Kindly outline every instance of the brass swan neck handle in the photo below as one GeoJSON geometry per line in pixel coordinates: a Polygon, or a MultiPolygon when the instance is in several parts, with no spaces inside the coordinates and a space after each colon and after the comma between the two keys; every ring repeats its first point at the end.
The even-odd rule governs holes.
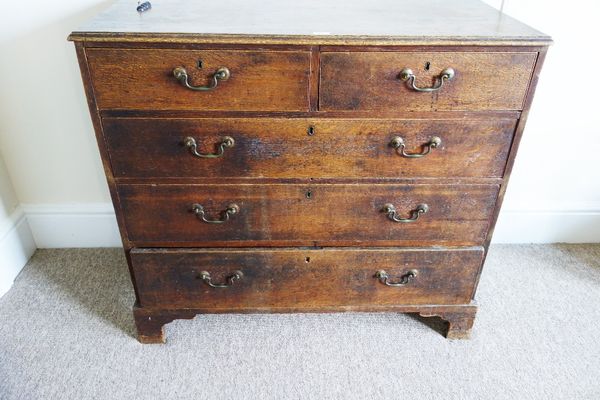
{"type": "Polygon", "coordinates": [[[173,69],[173,75],[182,85],[188,89],[196,91],[210,91],[217,88],[219,81],[225,81],[229,79],[230,75],[229,69],[225,67],[221,67],[216,70],[213,74],[211,78],[211,83],[207,86],[194,86],[189,83],[189,77],[187,71],[184,67],[177,67],[173,69]]]}
{"type": "Polygon", "coordinates": [[[453,68],[448,68],[444,69],[436,79],[436,83],[431,87],[417,87],[415,83],[416,77],[411,69],[405,68],[400,71],[399,79],[406,82],[409,87],[413,90],[419,92],[434,92],[440,90],[444,84],[444,82],[452,80],[455,76],[455,72],[453,68]]]}

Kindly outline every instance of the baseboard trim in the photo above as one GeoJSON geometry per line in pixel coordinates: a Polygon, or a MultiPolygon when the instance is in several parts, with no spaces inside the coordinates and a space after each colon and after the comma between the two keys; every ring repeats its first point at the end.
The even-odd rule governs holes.
{"type": "MultiPolygon", "coordinates": [[[[93,203],[89,204],[30,204],[22,206],[32,231],[38,248],[121,247],[121,242],[113,206],[109,203],[93,203]]],[[[494,243],[552,243],[556,242],[577,243],[600,243],[600,207],[596,209],[586,207],[579,210],[502,210],[494,234],[494,243]]]]}
{"type": "Polygon", "coordinates": [[[0,234],[0,297],[6,293],[12,285],[15,279],[36,250],[35,242],[23,209],[19,206],[9,217],[0,234]]]}
{"type": "MultiPolygon", "coordinates": [[[[113,206],[109,203],[93,203],[91,204],[31,204],[23,205],[13,212],[0,231],[0,296],[7,292],[14,280],[37,248],[121,247],[121,242],[113,206]]],[[[600,243],[600,207],[595,210],[587,207],[580,210],[546,210],[542,211],[522,210],[506,210],[501,213],[495,230],[493,243],[553,243],[557,242],[576,243],[600,243]]]]}
{"type": "Polygon", "coordinates": [[[122,246],[114,209],[111,203],[90,203],[88,204],[26,204],[22,206],[24,210],[38,248],[78,248],[101,247],[118,247],[122,246]]]}
{"type": "Polygon", "coordinates": [[[542,211],[522,210],[507,210],[501,212],[494,232],[492,243],[504,243],[508,244],[525,243],[600,243],[600,207],[593,209],[585,207],[585,209],[571,210],[546,210],[542,211]]]}

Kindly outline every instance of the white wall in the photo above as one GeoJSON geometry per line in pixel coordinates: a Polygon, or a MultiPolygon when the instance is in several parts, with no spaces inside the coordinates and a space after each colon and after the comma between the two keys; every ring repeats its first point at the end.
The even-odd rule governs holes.
{"type": "MultiPolygon", "coordinates": [[[[73,45],[65,40],[67,35],[83,21],[108,5],[110,1],[93,0],[3,1],[0,26],[0,146],[18,198],[23,203],[39,247],[120,244],[88,112],[73,45]]],[[[600,164],[596,155],[600,153],[600,124],[596,96],[600,89],[600,80],[595,79],[600,59],[596,41],[600,34],[599,25],[595,19],[600,13],[600,4],[594,0],[574,0],[568,3],[537,0],[506,0],[503,7],[506,12],[553,36],[556,44],[550,49],[513,173],[496,233],[497,241],[529,242],[560,241],[600,241],[600,181],[597,177],[600,164]]],[[[492,5],[499,6],[502,1],[488,0],[492,5]]]]}
{"type": "MultiPolygon", "coordinates": [[[[600,35],[600,3],[596,0],[574,0],[567,3],[538,0],[504,0],[504,12],[552,36],[555,42],[548,52],[519,152],[515,164],[496,231],[496,241],[509,242],[600,241],[600,115],[597,95],[600,91],[600,80],[594,77],[600,63],[598,39],[600,35]]],[[[497,7],[500,1],[489,1],[497,7]]]]}
{"type": "MultiPolygon", "coordinates": [[[[0,14],[0,296],[6,292],[21,269],[37,248],[29,223],[36,223],[35,215],[28,219],[25,214],[28,207],[19,203],[32,203],[55,214],[56,206],[69,207],[74,203],[101,202],[108,211],[103,218],[104,224],[112,224],[108,237],[113,244],[116,226],[107,203],[109,198],[93,136],[76,60],[72,44],[66,42],[66,37],[75,26],[105,6],[108,2],[84,0],[71,1],[65,0],[47,2],[36,0],[32,1],[0,1],[0,14]]],[[[64,236],[63,244],[78,243],[79,239],[67,225],[65,230],[65,219],[59,216],[46,225],[50,237],[64,236]]],[[[89,220],[89,207],[85,206],[85,217],[89,220]]]]}
{"type": "Polygon", "coordinates": [[[16,209],[19,204],[14,188],[9,176],[1,152],[0,154],[0,227],[2,222],[6,222],[9,217],[16,209]]]}
{"type": "Polygon", "coordinates": [[[35,250],[35,244],[29,227],[22,210],[19,206],[18,200],[1,154],[0,155],[0,296],[7,291],[18,274],[35,250]]]}
{"type": "Polygon", "coordinates": [[[51,1],[2,1],[0,33],[0,145],[20,202],[28,204],[110,202],[93,133],[73,44],[66,41],[68,34],[83,21],[98,12],[111,2],[96,0],[59,0],[51,1]]]}

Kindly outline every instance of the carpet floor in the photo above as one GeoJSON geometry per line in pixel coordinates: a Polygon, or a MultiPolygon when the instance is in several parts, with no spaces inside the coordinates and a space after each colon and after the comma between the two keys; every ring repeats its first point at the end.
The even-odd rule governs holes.
{"type": "Polygon", "coordinates": [[[166,326],[167,345],[142,345],[136,341],[131,308],[134,298],[121,249],[66,249],[37,251],[9,292],[0,299],[0,399],[280,399],[600,399],[600,245],[492,245],[476,297],[480,307],[470,341],[448,341],[440,335],[442,321],[392,313],[302,314],[278,315],[201,315],[192,320],[176,321],[166,326]]]}

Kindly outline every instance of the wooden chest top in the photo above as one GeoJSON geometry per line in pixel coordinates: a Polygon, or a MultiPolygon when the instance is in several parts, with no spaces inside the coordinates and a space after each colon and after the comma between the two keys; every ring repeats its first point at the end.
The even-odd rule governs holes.
{"type": "Polygon", "coordinates": [[[112,40],[125,41],[178,41],[205,43],[249,43],[249,36],[254,43],[275,44],[368,44],[372,45],[411,44],[473,44],[477,45],[488,44],[499,45],[516,43],[526,45],[550,43],[550,37],[477,0],[450,1],[446,0],[346,0],[342,2],[317,0],[232,0],[214,1],[152,0],[152,9],[142,13],[136,12],[136,3],[129,0],[120,0],[81,27],[71,35],[71,40],[102,41],[112,40]]]}

